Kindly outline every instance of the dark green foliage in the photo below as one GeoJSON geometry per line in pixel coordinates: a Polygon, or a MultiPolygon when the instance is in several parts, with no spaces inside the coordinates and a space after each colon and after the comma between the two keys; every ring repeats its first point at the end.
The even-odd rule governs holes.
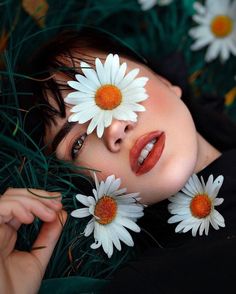
{"type": "MultiPolygon", "coordinates": [[[[190,46],[193,41],[188,34],[189,28],[194,25],[192,18],[193,11],[192,0],[176,0],[171,5],[164,7],[156,6],[148,12],[142,12],[136,0],[89,0],[85,1],[69,0],[48,0],[49,9],[45,19],[45,27],[40,28],[31,16],[26,13],[18,0],[1,1],[0,11],[1,35],[8,34],[6,46],[2,46],[0,61],[1,70],[0,85],[0,172],[1,194],[9,187],[41,188],[50,191],[62,191],[64,208],[69,212],[76,208],[79,203],[74,200],[77,193],[91,193],[92,182],[81,174],[81,167],[74,168],[68,163],[58,161],[54,156],[46,157],[43,151],[24,130],[24,117],[28,114],[19,108],[18,98],[22,95],[32,95],[28,93],[18,93],[16,80],[27,78],[18,71],[18,66],[24,64],[33,51],[43,42],[61,30],[68,28],[80,29],[84,25],[95,27],[105,30],[116,36],[140,55],[157,63],[175,52],[181,53],[186,64],[188,77],[194,73],[199,72],[196,79],[192,79],[190,85],[193,99],[198,99],[199,94],[216,95],[221,98],[236,84],[234,79],[236,64],[236,57],[232,56],[224,65],[218,59],[208,64],[204,62],[205,49],[194,52],[190,51],[190,46]]],[[[80,275],[88,277],[99,278],[109,277],[116,268],[134,256],[136,250],[123,247],[122,252],[115,252],[110,260],[101,250],[93,250],[89,248],[94,238],[85,238],[82,234],[88,219],[79,220],[69,217],[60,240],[54,252],[45,277],[49,278],[62,277],[70,275],[80,275]]],[[[32,225],[24,226],[20,229],[17,248],[29,251],[42,223],[36,219],[32,225]]],[[[231,117],[235,117],[235,105],[228,109],[231,117]]]]}

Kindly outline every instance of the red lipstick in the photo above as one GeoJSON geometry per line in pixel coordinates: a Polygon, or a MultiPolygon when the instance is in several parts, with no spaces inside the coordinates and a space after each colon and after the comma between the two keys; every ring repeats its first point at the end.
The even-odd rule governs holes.
{"type": "Polygon", "coordinates": [[[134,145],[130,151],[130,162],[132,171],[137,175],[141,175],[148,172],[149,171],[154,167],[159,160],[163,151],[165,143],[165,133],[160,131],[154,131],[144,135],[137,139],[137,140],[134,145]],[[141,165],[138,163],[138,159],[144,147],[153,140],[154,138],[156,141],[152,149],[141,165]]]}

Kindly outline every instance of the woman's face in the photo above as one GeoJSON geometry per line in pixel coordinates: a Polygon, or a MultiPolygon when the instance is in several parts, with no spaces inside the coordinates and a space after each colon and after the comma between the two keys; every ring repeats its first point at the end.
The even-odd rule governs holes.
{"type": "MultiPolygon", "coordinates": [[[[57,157],[64,160],[73,160],[76,165],[83,166],[101,171],[97,174],[100,179],[104,179],[109,175],[113,174],[117,177],[121,178],[123,187],[126,187],[129,192],[139,192],[143,202],[149,204],[157,202],[167,198],[181,189],[187,180],[194,171],[196,165],[198,152],[197,135],[191,115],[185,105],[181,100],[181,92],[179,88],[171,85],[170,83],[160,77],[147,67],[143,65],[125,58],[120,60],[127,62],[128,67],[128,71],[138,67],[140,70],[139,75],[150,78],[145,87],[148,94],[150,97],[141,103],[146,109],[146,111],[138,113],[138,119],[136,123],[125,121],[113,120],[112,124],[105,130],[102,138],[98,138],[95,130],[92,134],[85,136],[88,124],[70,123],[69,129],[67,120],[70,115],[70,109],[71,105],[67,105],[67,118],[57,118],[56,123],[51,126],[46,135],[46,143],[51,144],[53,140],[57,137],[54,143],[57,157]],[[141,166],[137,163],[141,152],[148,143],[151,150],[141,166]],[[157,141],[154,145],[150,142],[154,139],[157,141]],[[64,133],[58,134],[63,127],[64,133]]],[[[99,54],[100,59],[106,56],[99,54]]],[[[64,98],[68,93],[68,91],[63,94],[64,98]]],[[[59,73],[57,79],[62,79],[59,73]]]]}

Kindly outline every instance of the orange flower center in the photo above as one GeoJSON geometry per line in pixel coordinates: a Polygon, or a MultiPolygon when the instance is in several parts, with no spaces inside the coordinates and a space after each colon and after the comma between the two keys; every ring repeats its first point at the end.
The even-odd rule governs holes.
{"type": "Polygon", "coordinates": [[[200,195],[196,195],[192,200],[190,204],[190,209],[192,213],[193,216],[199,218],[203,218],[209,215],[211,211],[212,202],[208,196],[209,195],[202,194],[198,194],[200,195]]]}
{"type": "Polygon", "coordinates": [[[120,90],[115,86],[113,85],[112,85],[109,84],[101,86],[96,92],[95,99],[96,104],[102,109],[107,110],[111,110],[115,108],[120,105],[122,99],[122,95],[120,90]]]}
{"type": "Polygon", "coordinates": [[[94,213],[99,219],[97,220],[100,224],[105,225],[111,223],[115,217],[117,212],[117,204],[115,200],[111,197],[106,195],[99,199],[95,207],[95,209],[94,213]]]}
{"type": "Polygon", "coordinates": [[[224,15],[219,15],[215,17],[214,17],[211,23],[211,29],[213,33],[216,37],[222,38],[227,36],[232,32],[233,28],[233,23],[232,19],[228,16],[224,15]]]}

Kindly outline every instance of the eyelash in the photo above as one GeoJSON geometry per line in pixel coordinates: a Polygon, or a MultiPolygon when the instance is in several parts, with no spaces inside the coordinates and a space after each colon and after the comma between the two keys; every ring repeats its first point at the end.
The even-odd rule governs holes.
{"type": "Polygon", "coordinates": [[[85,133],[82,135],[74,141],[74,142],[71,149],[71,156],[72,160],[77,159],[75,158],[79,155],[78,154],[83,146],[85,140],[87,136],[87,134],[85,133]],[[77,145],[80,145],[78,148],[77,145]]]}

